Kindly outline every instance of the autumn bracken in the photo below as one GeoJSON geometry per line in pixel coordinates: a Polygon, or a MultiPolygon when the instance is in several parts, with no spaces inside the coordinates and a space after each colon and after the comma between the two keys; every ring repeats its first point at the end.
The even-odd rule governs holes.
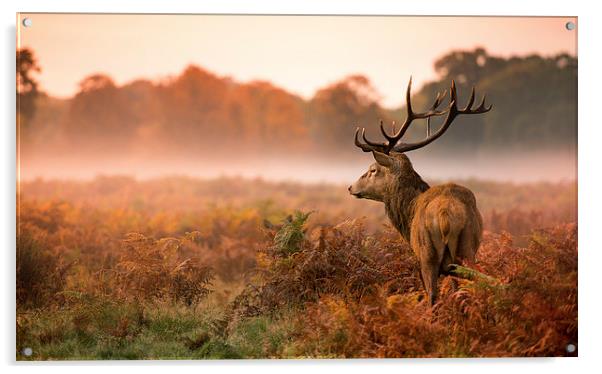
{"type": "Polygon", "coordinates": [[[17,359],[180,359],[331,357],[445,357],[564,356],[567,343],[577,344],[577,247],[573,188],[567,184],[548,185],[525,206],[523,194],[533,187],[470,181],[484,215],[485,234],[475,262],[471,267],[497,281],[440,279],[440,300],[430,309],[420,282],[418,260],[375,206],[351,203],[340,186],[283,184],[241,179],[204,181],[178,178],[149,181],[105,177],[89,182],[29,182],[22,186],[17,247],[17,359]],[[513,217],[504,223],[489,218],[494,215],[513,217]],[[541,219],[530,221],[528,211],[540,212],[541,219]],[[25,347],[33,349],[32,357],[21,354],[25,347]]]}

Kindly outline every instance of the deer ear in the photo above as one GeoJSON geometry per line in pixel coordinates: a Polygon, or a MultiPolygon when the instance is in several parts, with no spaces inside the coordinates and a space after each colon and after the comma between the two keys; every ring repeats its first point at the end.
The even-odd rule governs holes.
{"type": "Polygon", "coordinates": [[[377,163],[382,166],[385,167],[389,168],[393,166],[395,161],[394,158],[386,154],[376,151],[372,151],[373,156],[377,163]]]}

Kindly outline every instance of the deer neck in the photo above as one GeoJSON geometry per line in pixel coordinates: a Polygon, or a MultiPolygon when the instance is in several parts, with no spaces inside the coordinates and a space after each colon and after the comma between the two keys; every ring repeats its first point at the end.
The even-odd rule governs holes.
{"type": "Polygon", "coordinates": [[[410,227],[414,214],[415,201],[418,196],[430,188],[429,186],[413,169],[412,172],[398,177],[392,185],[384,199],[386,213],[394,226],[409,243],[410,237],[410,227]]]}

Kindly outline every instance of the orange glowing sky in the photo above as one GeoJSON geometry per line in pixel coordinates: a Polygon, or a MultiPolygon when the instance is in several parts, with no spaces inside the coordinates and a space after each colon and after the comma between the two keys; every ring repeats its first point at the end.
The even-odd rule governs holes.
{"type": "Polygon", "coordinates": [[[372,17],[318,16],[133,15],[50,14],[20,14],[17,46],[33,48],[42,69],[38,79],[43,89],[52,95],[66,97],[74,94],[81,79],[90,74],[100,72],[108,74],[120,85],[137,78],[159,79],[178,74],[189,64],[198,64],[221,76],[228,76],[243,82],[258,79],[266,80],[306,98],[311,97],[316,90],[347,75],[358,73],[368,76],[382,97],[382,103],[390,107],[399,105],[409,76],[413,75],[416,86],[435,77],[433,61],[451,49],[469,49],[479,46],[485,47],[491,54],[506,56],[536,53],[547,55],[566,52],[576,55],[576,31],[567,31],[564,26],[567,21],[577,21],[573,18],[467,17],[372,17]],[[23,28],[20,21],[24,16],[32,19],[33,27],[23,28]]]}

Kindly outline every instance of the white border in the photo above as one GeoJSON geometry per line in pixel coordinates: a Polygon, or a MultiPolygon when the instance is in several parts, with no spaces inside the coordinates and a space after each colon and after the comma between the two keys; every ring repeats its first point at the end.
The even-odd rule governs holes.
{"type": "Polygon", "coordinates": [[[107,364],[110,370],[131,370],[135,366],[141,366],[150,373],[164,373],[167,368],[188,372],[223,370],[262,372],[278,372],[305,373],[309,371],[330,371],[338,369],[348,372],[363,372],[367,370],[439,372],[455,369],[470,372],[506,373],[510,370],[544,370],[551,373],[588,372],[601,367],[599,339],[602,335],[600,319],[601,295],[598,276],[602,257],[597,222],[602,210],[599,188],[601,184],[602,158],[600,143],[602,136],[599,118],[601,80],[599,68],[602,64],[598,38],[601,34],[602,14],[595,1],[506,1],[458,0],[454,1],[434,0],[425,5],[423,1],[337,0],[316,2],[295,0],[288,1],[274,0],[200,1],[196,3],[184,0],[107,0],[103,1],[25,0],[11,3],[5,0],[2,4],[3,57],[1,61],[4,85],[0,91],[3,117],[0,172],[3,178],[1,200],[2,211],[0,229],[3,259],[1,323],[2,339],[0,344],[1,362],[10,372],[18,370],[27,372],[38,369],[53,373],[82,372],[105,373],[107,364]],[[51,363],[31,365],[14,362],[14,304],[15,172],[15,100],[14,87],[15,15],[17,11],[26,12],[107,12],[134,13],[243,13],[266,14],[388,14],[411,15],[465,15],[578,16],[579,54],[579,215],[579,359],[571,359],[390,360],[302,361],[171,362],[51,363]]]}

